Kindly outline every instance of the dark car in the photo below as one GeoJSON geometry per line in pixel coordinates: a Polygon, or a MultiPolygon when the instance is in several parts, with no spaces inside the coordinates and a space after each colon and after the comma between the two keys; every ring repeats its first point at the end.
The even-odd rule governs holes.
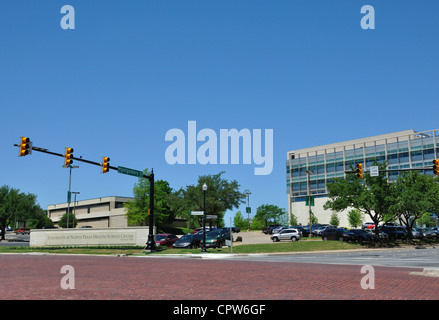
{"type": "Polygon", "coordinates": [[[432,227],[427,230],[432,234],[433,237],[437,239],[438,237],[439,239],[439,228],[437,227],[432,227]]]}
{"type": "Polygon", "coordinates": [[[350,232],[355,234],[357,238],[357,241],[372,241],[376,239],[375,234],[372,233],[363,229],[351,229],[350,232]]]}
{"type": "Polygon", "coordinates": [[[380,231],[385,233],[389,236],[389,240],[393,240],[400,239],[404,240],[408,238],[408,233],[406,229],[404,227],[398,226],[384,225],[379,229],[380,231]]]}
{"type": "Polygon", "coordinates": [[[301,233],[301,237],[308,237],[309,235],[309,228],[307,229],[302,226],[293,226],[291,227],[296,229],[301,233]]]}
{"type": "Polygon", "coordinates": [[[224,245],[226,240],[231,240],[231,236],[229,227],[224,229],[220,229],[211,231],[207,233],[206,234],[206,247],[215,247],[220,248],[224,245]]]}
{"type": "Polygon", "coordinates": [[[282,225],[275,224],[277,225],[271,225],[267,227],[263,227],[262,230],[263,233],[267,234],[271,234],[273,230],[274,229],[281,226],[282,225]]]}
{"type": "Polygon", "coordinates": [[[323,239],[324,241],[329,240],[350,241],[354,241],[357,240],[356,234],[351,232],[347,229],[343,228],[328,228],[321,232],[322,241],[323,239]]]}
{"type": "Polygon", "coordinates": [[[187,234],[178,239],[173,245],[173,248],[189,248],[191,249],[200,247],[203,238],[201,235],[197,234],[187,234]]]}
{"type": "Polygon", "coordinates": [[[172,247],[174,243],[178,240],[178,237],[176,235],[172,234],[158,234],[156,235],[155,236],[155,240],[156,246],[161,246],[172,247]]]}

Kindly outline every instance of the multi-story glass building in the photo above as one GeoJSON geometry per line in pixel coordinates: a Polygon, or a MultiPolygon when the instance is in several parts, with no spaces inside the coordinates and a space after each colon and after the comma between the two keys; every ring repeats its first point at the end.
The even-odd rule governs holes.
{"type": "MultiPolygon", "coordinates": [[[[287,186],[289,214],[294,214],[302,224],[308,224],[309,220],[308,207],[305,206],[305,197],[308,193],[308,181],[311,195],[315,197],[313,213],[320,223],[328,223],[332,212],[323,211],[323,204],[328,200],[326,185],[329,180],[336,177],[345,177],[345,171],[349,171],[359,163],[363,163],[364,171],[368,171],[375,159],[379,162],[387,161],[388,169],[400,169],[432,166],[432,159],[439,159],[439,129],[429,131],[417,132],[413,130],[408,130],[382,135],[297,150],[289,151],[287,155],[288,159],[286,163],[287,175],[287,186]]],[[[339,217],[341,226],[348,226],[346,213],[341,213],[339,217]]],[[[398,171],[388,173],[389,182],[397,178],[398,171]]],[[[425,174],[433,174],[431,170],[423,170],[425,174]]]]}

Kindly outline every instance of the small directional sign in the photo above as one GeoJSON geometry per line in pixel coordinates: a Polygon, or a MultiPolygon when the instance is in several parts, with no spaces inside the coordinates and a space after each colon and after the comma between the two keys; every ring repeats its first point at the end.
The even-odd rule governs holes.
{"type": "Polygon", "coordinates": [[[193,211],[192,210],[191,215],[204,215],[204,211],[193,211]]]}
{"type": "Polygon", "coordinates": [[[373,177],[378,177],[379,175],[379,167],[377,166],[371,166],[370,169],[370,175],[373,177]]]}

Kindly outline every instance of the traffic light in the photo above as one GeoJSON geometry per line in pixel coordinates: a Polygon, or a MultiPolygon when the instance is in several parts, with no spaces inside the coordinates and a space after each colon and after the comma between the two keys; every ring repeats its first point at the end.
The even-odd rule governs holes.
{"type": "Polygon", "coordinates": [[[32,154],[32,143],[28,137],[21,137],[20,140],[20,144],[19,155],[20,157],[32,154]]]}
{"type": "Polygon", "coordinates": [[[109,157],[103,157],[102,169],[102,173],[106,173],[109,172],[109,168],[110,164],[109,165],[110,159],[109,157]]]}
{"type": "Polygon", "coordinates": [[[74,149],[72,148],[66,147],[65,156],[65,165],[67,166],[72,164],[73,162],[73,155],[74,149]]]}
{"type": "Polygon", "coordinates": [[[433,172],[435,175],[439,175],[439,159],[436,159],[432,161],[433,165],[433,172]]]}
{"type": "Polygon", "coordinates": [[[362,179],[363,177],[363,165],[364,164],[360,163],[356,165],[357,168],[356,172],[357,174],[356,173],[357,178],[358,178],[362,179]]]}

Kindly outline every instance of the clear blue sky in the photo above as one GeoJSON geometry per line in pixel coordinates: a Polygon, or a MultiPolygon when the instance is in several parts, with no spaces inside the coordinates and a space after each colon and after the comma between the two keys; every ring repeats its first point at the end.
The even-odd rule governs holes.
{"type": "MultiPolygon", "coordinates": [[[[271,203],[287,209],[286,178],[286,151],[408,129],[423,130],[437,129],[439,52],[439,2],[435,0],[411,1],[327,0],[211,0],[160,1],[142,0],[118,1],[109,0],[19,1],[0,1],[0,105],[1,109],[0,136],[0,184],[37,194],[40,205],[44,208],[51,204],[65,202],[68,188],[68,170],[62,167],[63,159],[36,152],[30,156],[18,159],[15,144],[21,136],[29,136],[36,145],[62,154],[67,146],[75,148],[75,155],[99,162],[104,155],[111,157],[111,165],[137,169],[154,168],[156,179],[168,180],[174,189],[197,183],[197,176],[225,171],[224,178],[238,180],[242,189],[251,191],[250,203],[254,213],[260,204],[271,203]],[[271,175],[254,176],[254,165],[169,165],[165,159],[165,150],[171,143],[164,140],[168,129],[178,128],[186,132],[188,121],[197,121],[197,129],[210,128],[219,133],[219,129],[274,129],[274,166],[271,175]],[[364,30],[360,27],[361,7],[367,4],[375,7],[376,30],[364,30]],[[72,5],[75,9],[75,30],[63,30],[60,25],[62,5],[72,5]]],[[[80,192],[78,200],[105,196],[131,196],[136,178],[113,172],[101,175],[98,167],[79,163],[80,168],[73,171],[72,190],[80,192]]],[[[245,213],[245,205],[226,215],[226,225],[237,210],[245,213]]]]}

